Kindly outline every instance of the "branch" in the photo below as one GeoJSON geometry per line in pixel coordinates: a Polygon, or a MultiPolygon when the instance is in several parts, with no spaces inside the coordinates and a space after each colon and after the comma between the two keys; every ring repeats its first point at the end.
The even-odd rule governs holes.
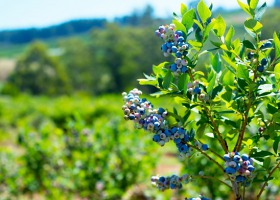
{"type": "Polygon", "coordinates": [[[213,128],[212,128],[215,133],[216,131],[217,137],[219,141],[222,146],[222,147],[226,154],[227,152],[228,154],[228,149],[227,145],[222,137],[222,134],[221,134],[215,121],[209,112],[209,109],[207,107],[203,107],[206,109],[206,112],[213,126],[213,128]]]}
{"type": "Polygon", "coordinates": [[[268,175],[267,179],[262,186],[261,190],[260,191],[257,196],[257,200],[259,200],[262,193],[263,193],[264,189],[267,184],[269,180],[269,179],[276,170],[278,167],[279,169],[280,162],[277,163],[277,164],[268,175]]]}
{"type": "Polygon", "coordinates": [[[201,153],[205,156],[211,161],[214,162],[224,173],[224,169],[223,166],[218,163],[217,161],[212,158],[206,153],[199,148],[188,143],[187,144],[187,145],[195,149],[201,153]]]}
{"type": "Polygon", "coordinates": [[[216,180],[220,182],[225,185],[231,189],[233,188],[230,186],[230,185],[223,181],[214,177],[209,176],[197,175],[191,175],[191,177],[198,178],[207,179],[211,179],[216,180]]]}

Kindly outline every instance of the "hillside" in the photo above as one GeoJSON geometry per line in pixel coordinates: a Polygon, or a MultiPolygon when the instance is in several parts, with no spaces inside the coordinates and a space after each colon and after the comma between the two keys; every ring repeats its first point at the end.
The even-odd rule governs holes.
{"type": "Polygon", "coordinates": [[[44,40],[52,38],[61,37],[65,37],[83,33],[87,32],[94,28],[104,28],[104,27],[106,23],[106,19],[82,19],[78,20],[73,20],[56,25],[51,26],[43,28],[28,28],[24,29],[8,30],[0,31],[0,44],[4,45],[15,44],[22,44],[30,42],[34,40],[44,40]]]}

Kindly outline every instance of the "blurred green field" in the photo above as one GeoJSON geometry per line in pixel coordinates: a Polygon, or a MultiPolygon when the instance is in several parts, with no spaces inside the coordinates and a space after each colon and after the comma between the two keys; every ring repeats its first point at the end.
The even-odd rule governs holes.
{"type": "MultiPolygon", "coordinates": [[[[163,195],[150,185],[150,176],[160,173],[178,173],[180,169],[180,164],[176,158],[174,145],[169,145],[163,149],[152,142],[151,135],[133,128],[133,123],[123,121],[121,108],[122,102],[121,95],[107,95],[96,98],[85,96],[68,97],[64,96],[54,98],[44,97],[33,97],[22,95],[17,97],[1,96],[0,103],[0,199],[79,199],[83,198],[96,199],[137,199],[136,195],[154,199],[168,199],[172,192],[168,192],[163,195]],[[142,191],[135,191],[139,186],[142,191]]],[[[163,101],[155,100],[155,104],[163,101]]],[[[167,106],[171,102],[165,102],[167,106]]]]}

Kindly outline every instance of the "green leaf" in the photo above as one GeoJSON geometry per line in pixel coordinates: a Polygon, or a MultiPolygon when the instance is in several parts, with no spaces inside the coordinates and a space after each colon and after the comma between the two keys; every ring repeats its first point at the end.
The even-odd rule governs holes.
{"type": "Polygon", "coordinates": [[[200,48],[202,47],[202,43],[200,42],[195,41],[193,40],[189,40],[188,42],[191,46],[195,47],[200,48]]]}
{"type": "Polygon", "coordinates": [[[250,5],[249,3],[250,9],[254,11],[256,8],[258,4],[258,1],[260,0],[250,0],[250,5]]]}
{"type": "Polygon", "coordinates": [[[257,9],[255,16],[255,20],[260,21],[267,8],[267,6],[266,1],[261,7],[257,9]]]}
{"type": "Polygon", "coordinates": [[[273,105],[274,104],[268,103],[267,107],[267,111],[271,114],[273,114],[277,112],[278,112],[278,108],[273,105]]]}
{"type": "Polygon", "coordinates": [[[154,65],[153,68],[152,66],[153,72],[155,75],[160,74],[161,74],[162,70],[162,68],[170,65],[170,63],[168,62],[163,62],[158,65],[154,65]]]}
{"type": "Polygon", "coordinates": [[[223,36],[223,35],[225,32],[226,28],[226,24],[223,18],[219,15],[216,19],[215,22],[214,26],[213,28],[217,36],[219,37],[223,36]]]}
{"type": "Polygon", "coordinates": [[[223,79],[223,84],[227,86],[233,86],[234,84],[235,77],[233,73],[231,71],[227,71],[224,76],[223,79]]]}
{"type": "Polygon", "coordinates": [[[227,47],[229,48],[227,49],[230,49],[232,37],[234,36],[235,32],[234,28],[233,27],[232,25],[229,29],[225,38],[225,42],[227,47]]]}
{"type": "Polygon", "coordinates": [[[204,134],[206,126],[206,123],[204,123],[198,127],[196,134],[197,138],[201,138],[204,134]]]}
{"type": "Polygon", "coordinates": [[[173,75],[171,71],[169,70],[163,79],[163,87],[164,89],[168,89],[173,78],[173,75]]]}
{"type": "Polygon", "coordinates": [[[243,65],[238,65],[237,70],[236,77],[247,80],[249,79],[249,71],[247,67],[243,65]]]}
{"type": "Polygon", "coordinates": [[[280,63],[279,63],[275,66],[274,71],[276,81],[276,85],[277,89],[280,89],[280,63]]]}
{"type": "Polygon", "coordinates": [[[232,91],[227,91],[223,93],[222,94],[221,96],[225,101],[230,102],[232,97],[232,91]]]}
{"type": "Polygon", "coordinates": [[[201,31],[204,30],[203,26],[202,25],[198,20],[194,19],[193,18],[194,23],[198,26],[201,31]]]}
{"type": "Polygon", "coordinates": [[[248,40],[244,40],[243,43],[243,45],[247,48],[254,50],[256,50],[256,48],[254,44],[253,44],[248,40]]]}
{"type": "Polygon", "coordinates": [[[258,21],[254,19],[247,19],[244,23],[245,28],[250,31],[256,34],[259,34],[261,31],[263,27],[261,23],[258,21]]]}
{"type": "Polygon", "coordinates": [[[230,66],[225,65],[231,72],[235,74],[237,72],[235,72],[237,68],[236,63],[231,60],[227,55],[222,55],[221,57],[223,58],[225,62],[229,64],[230,66]]]}
{"type": "Polygon", "coordinates": [[[273,155],[274,154],[268,151],[260,151],[256,152],[256,151],[252,153],[251,156],[253,158],[260,158],[273,155]]]}
{"type": "Polygon", "coordinates": [[[188,10],[187,6],[183,3],[181,3],[181,8],[180,10],[181,12],[182,17],[188,10]]]}
{"type": "Polygon", "coordinates": [[[219,73],[221,70],[221,59],[219,53],[216,53],[214,57],[213,55],[211,58],[211,65],[216,72],[219,73]]]}
{"type": "Polygon", "coordinates": [[[214,99],[217,95],[218,93],[222,91],[223,87],[222,85],[219,85],[215,87],[212,92],[211,99],[214,99]]]}
{"type": "Polygon", "coordinates": [[[186,93],[187,83],[189,78],[185,72],[184,74],[180,75],[178,82],[178,87],[181,92],[182,90],[185,95],[186,93]]]}
{"type": "Polygon", "coordinates": [[[176,30],[179,30],[185,33],[186,35],[187,33],[186,28],[185,27],[182,23],[175,19],[174,20],[173,18],[172,23],[175,24],[176,30]]]}
{"type": "Polygon", "coordinates": [[[214,73],[210,81],[209,82],[208,86],[207,87],[207,93],[211,93],[211,91],[212,91],[216,81],[216,73],[214,73]]]}
{"type": "Polygon", "coordinates": [[[269,169],[271,163],[271,159],[272,158],[268,157],[264,159],[263,166],[265,169],[269,169]]]}
{"type": "Polygon", "coordinates": [[[210,18],[212,14],[210,10],[206,4],[205,4],[204,0],[202,0],[198,3],[197,8],[198,14],[203,24],[204,23],[206,22],[208,18],[210,18]]]}
{"type": "Polygon", "coordinates": [[[156,78],[155,80],[141,79],[138,79],[140,85],[149,85],[156,86],[158,82],[157,82],[156,78]]]}
{"type": "Polygon", "coordinates": [[[220,48],[220,46],[224,43],[213,41],[211,39],[211,43],[215,46],[219,48],[220,48]]]}
{"type": "Polygon", "coordinates": [[[209,37],[210,32],[213,28],[216,22],[213,20],[211,20],[211,21],[207,26],[203,34],[205,35],[203,35],[204,37],[204,41],[207,40],[208,36],[209,37]]]}
{"type": "Polygon", "coordinates": [[[253,17],[254,17],[254,13],[251,12],[249,6],[243,3],[239,0],[237,0],[238,3],[241,8],[248,14],[253,17]]]}
{"type": "Polygon", "coordinates": [[[280,56],[280,41],[278,36],[276,32],[274,32],[273,39],[274,39],[275,51],[276,58],[279,58],[280,56]]]}
{"type": "Polygon", "coordinates": [[[185,26],[188,30],[193,26],[194,22],[194,20],[196,17],[194,9],[192,9],[188,11],[183,15],[182,20],[182,24],[185,25],[185,26]]]}
{"type": "Polygon", "coordinates": [[[278,137],[274,138],[273,149],[276,154],[277,154],[278,150],[279,152],[279,147],[280,137],[279,135],[278,137]]]}

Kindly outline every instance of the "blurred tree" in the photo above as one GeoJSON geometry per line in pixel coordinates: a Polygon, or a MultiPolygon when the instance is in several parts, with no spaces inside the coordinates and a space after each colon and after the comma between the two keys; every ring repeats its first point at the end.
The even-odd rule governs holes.
{"type": "Polygon", "coordinates": [[[137,83],[134,80],[142,77],[141,73],[151,74],[152,64],[156,64],[163,60],[163,57],[158,49],[162,41],[154,36],[154,32],[147,28],[131,27],[120,28],[115,24],[109,24],[105,30],[101,31],[93,31],[89,49],[91,57],[94,61],[95,74],[99,72],[98,80],[94,87],[105,87],[103,92],[120,92],[127,88],[135,87],[137,83]],[[104,84],[105,80],[110,81],[104,84]]]}
{"type": "Polygon", "coordinates": [[[59,63],[57,59],[48,55],[47,50],[43,43],[39,42],[34,42],[24,54],[18,59],[15,70],[8,79],[8,85],[10,84],[16,86],[20,91],[27,92],[34,94],[45,94],[52,95],[57,94],[68,93],[70,89],[68,80],[64,70],[59,63]]]}
{"type": "Polygon", "coordinates": [[[80,39],[76,38],[72,38],[70,39],[61,41],[60,43],[60,47],[63,51],[63,53],[60,57],[60,61],[62,62],[65,67],[67,75],[71,81],[72,88],[76,91],[83,91],[88,92],[92,90],[93,79],[94,80],[95,79],[94,74],[96,74],[96,72],[94,72],[94,60],[91,60],[91,55],[85,42],[80,39]]]}
{"type": "Polygon", "coordinates": [[[279,11],[280,13],[280,8],[271,8],[265,13],[261,21],[264,27],[262,33],[262,38],[264,39],[268,39],[272,37],[274,31],[278,32],[280,31],[280,27],[279,23],[280,19],[279,11]]]}

